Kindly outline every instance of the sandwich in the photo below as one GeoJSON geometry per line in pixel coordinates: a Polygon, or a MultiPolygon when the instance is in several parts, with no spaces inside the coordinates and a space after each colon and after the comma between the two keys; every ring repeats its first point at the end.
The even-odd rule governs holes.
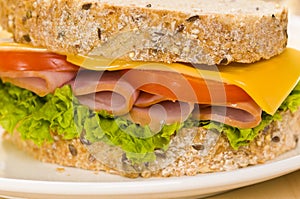
{"type": "Polygon", "coordinates": [[[300,133],[300,104],[299,63],[300,51],[287,47],[288,10],[284,5],[256,0],[252,1],[212,0],[177,1],[139,0],[122,1],[112,0],[26,0],[22,1],[0,0],[0,23],[3,29],[11,33],[12,39],[0,39],[0,124],[5,131],[3,138],[4,142],[9,142],[44,162],[85,169],[101,171],[129,177],[163,177],[193,175],[204,173],[226,171],[264,163],[296,147],[300,133]]]}

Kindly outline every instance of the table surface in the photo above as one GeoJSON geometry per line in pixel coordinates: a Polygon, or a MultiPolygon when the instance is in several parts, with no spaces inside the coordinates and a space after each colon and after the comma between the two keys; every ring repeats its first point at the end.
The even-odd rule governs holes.
{"type": "Polygon", "coordinates": [[[278,178],[261,183],[253,185],[231,191],[218,195],[207,198],[209,199],[255,199],[280,199],[284,198],[289,199],[300,199],[300,170],[289,174],[278,178]]]}

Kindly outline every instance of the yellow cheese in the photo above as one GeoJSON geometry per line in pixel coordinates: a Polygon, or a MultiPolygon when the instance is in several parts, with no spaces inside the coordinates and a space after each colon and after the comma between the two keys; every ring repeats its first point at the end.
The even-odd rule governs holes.
{"type": "Polygon", "coordinates": [[[3,50],[1,51],[7,50],[14,51],[12,50],[19,51],[23,51],[40,52],[47,52],[47,50],[43,48],[40,48],[32,47],[28,45],[24,44],[20,44],[12,42],[4,42],[0,43],[0,51],[3,50]]]}
{"type": "MultiPolygon", "coordinates": [[[[285,99],[297,84],[300,76],[300,51],[288,48],[282,54],[271,59],[258,62],[251,64],[233,64],[226,66],[211,66],[193,67],[195,66],[179,63],[166,64],[151,62],[130,62],[119,60],[113,60],[100,57],[96,57],[77,55],[67,55],[67,60],[72,63],[87,69],[96,70],[111,70],[109,71],[128,69],[144,69],[174,71],[194,77],[201,77],[207,79],[218,81],[222,81],[227,83],[236,85],[246,91],[261,108],[266,112],[273,115],[285,99]]],[[[0,49],[9,48],[24,50],[30,48],[30,46],[13,44],[3,43],[0,45],[0,49]]],[[[34,50],[43,50],[35,48],[34,50]]]]}

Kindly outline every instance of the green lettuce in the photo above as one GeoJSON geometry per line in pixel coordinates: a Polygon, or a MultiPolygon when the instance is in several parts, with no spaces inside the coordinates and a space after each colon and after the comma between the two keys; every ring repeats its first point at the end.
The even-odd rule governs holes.
{"type": "Polygon", "coordinates": [[[17,129],[21,134],[22,138],[27,139],[34,140],[35,144],[40,145],[46,142],[53,142],[53,137],[51,132],[55,132],[59,135],[64,139],[70,139],[77,138],[78,134],[76,126],[74,122],[74,104],[79,104],[73,96],[71,89],[67,86],[55,90],[55,94],[50,94],[45,97],[45,101],[44,105],[37,110],[32,112],[21,120],[18,125],[17,129]]]}
{"type": "Polygon", "coordinates": [[[82,136],[91,143],[101,141],[114,146],[118,146],[124,150],[128,159],[135,163],[154,161],[155,157],[153,152],[157,149],[167,150],[172,136],[183,127],[191,127],[200,126],[207,129],[214,129],[225,134],[233,148],[237,149],[241,146],[246,145],[256,137],[258,133],[269,125],[273,121],[281,119],[280,114],[281,111],[291,110],[293,112],[297,110],[300,105],[300,84],[297,85],[278,110],[273,116],[263,113],[262,116],[262,121],[257,127],[250,129],[241,129],[218,123],[209,121],[196,121],[189,119],[182,124],[178,123],[163,126],[160,132],[154,134],[148,126],[140,126],[120,117],[113,117],[105,111],[97,112],[91,110],[87,107],[80,104],[76,97],[75,98],[69,85],[61,88],[57,88],[55,92],[44,97],[40,97],[29,91],[12,85],[8,83],[2,83],[0,79],[0,124],[3,128],[12,133],[16,128],[23,138],[31,140],[36,144],[41,145],[46,142],[53,142],[53,134],[54,132],[66,140],[77,138],[82,138],[82,136]]]}
{"type": "Polygon", "coordinates": [[[3,84],[0,79],[0,125],[8,132],[12,133],[19,121],[20,121],[43,106],[44,100],[31,92],[17,87],[10,84],[3,84]]]}
{"type": "Polygon", "coordinates": [[[279,109],[279,111],[284,111],[289,110],[294,113],[296,111],[297,111],[300,105],[300,83],[298,83],[291,93],[282,104],[279,109]]]}

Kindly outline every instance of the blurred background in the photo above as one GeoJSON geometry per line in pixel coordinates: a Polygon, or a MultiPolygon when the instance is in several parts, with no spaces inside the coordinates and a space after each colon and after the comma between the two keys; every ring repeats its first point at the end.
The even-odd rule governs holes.
{"type": "Polygon", "coordinates": [[[294,14],[300,15],[300,0],[264,0],[267,1],[273,1],[286,4],[287,5],[288,5],[290,12],[294,14]]]}
{"type": "Polygon", "coordinates": [[[285,0],[290,8],[291,12],[295,14],[300,15],[300,0],[285,0]]]}

